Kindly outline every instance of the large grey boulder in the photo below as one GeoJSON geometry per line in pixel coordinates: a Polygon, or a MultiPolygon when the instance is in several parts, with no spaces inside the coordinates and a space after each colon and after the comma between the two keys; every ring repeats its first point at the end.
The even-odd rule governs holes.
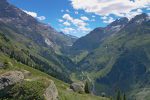
{"type": "Polygon", "coordinates": [[[46,90],[44,94],[46,100],[58,100],[58,91],[53,81],[51,79],[50,84],[46,90]]]}
{"type": "Polygon", "coordinates": [[[22,72],[18,71],[10,71],[5,73],[1,75],[0,76],[0,90],[2,90],[6,87],[13,85],[24,80],[24,76],[22,72]]]}
{"type": "Polygon", "coordinates": [[[74,92],[83,93],[86,91],[84,90],[85,86],[84,83],[80,82],[76,82],[78,83],[72,83],[70,86],[70,87],[74,92]]]}

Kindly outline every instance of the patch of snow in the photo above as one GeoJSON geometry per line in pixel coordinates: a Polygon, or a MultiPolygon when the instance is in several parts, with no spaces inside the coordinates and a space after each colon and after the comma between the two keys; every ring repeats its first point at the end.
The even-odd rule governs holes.
{"type": "Polygon", "coordinates": [[[118,26],[113,26],[112,25],[111,30],[118,31],[121,29],[121,25],[116,25],[118,26]]]}
{"type": "Polygon", "coordinates": [[[145,19],[140,19],[136,21],[137,24],[141,24],[145,19]]]}
{"type": "Polygon", "coordinates": [[[45,39],[45,43],[49,46],[53,47],[53,43],[47,38],[45,39]]]}

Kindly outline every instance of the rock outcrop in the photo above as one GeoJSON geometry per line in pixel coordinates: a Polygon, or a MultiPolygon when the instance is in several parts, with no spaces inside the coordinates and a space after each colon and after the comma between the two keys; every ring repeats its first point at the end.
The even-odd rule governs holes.
{"type": "Polygon", "coordinates": [[[15,84],[24,80],[24,76],[22,72],[18,71],[10,71],[5,73],[1,75],[0,76],[0,90],[2,90],[7,87],[15,84]]]}
{"type": "Polygon", "coordinates": [[[83,93],[86,91],[84,90],[85,86],[84,83],[80,82],[76,83],[72,83],[70,86],[70,87],[74,92],[83,93]]]}
{"type": "Polygon", "coordinates": [[[29,71],[25,70],[21,71],[23,72],[25,78],[29,77],[33,74],[29,71]]]}
{"type": "Polygon", "coordinates": [[[46,90],[44,94],[46,100],[58,100],[58,91],[53,81],[51,79],[50,84],[46,90]]]}
{"type": "Polygon", "coordinates": [[[4,63],[0,62],[0,69],[3,68],[4,68],[4,63]]]}

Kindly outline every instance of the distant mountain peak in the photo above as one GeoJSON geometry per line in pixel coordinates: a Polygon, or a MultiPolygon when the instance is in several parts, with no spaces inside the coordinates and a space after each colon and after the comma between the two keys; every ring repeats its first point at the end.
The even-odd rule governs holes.
{"type": "Polygon", "coordinates": [[[145,18],[149,16],[145,13],[143,13],[134,17],[137,18],[145,18]]]}
{"type": "Polygon", "coordinates": [[[121,25],[121,26],[127,24],[129,21],[129,19],[125,17],[118,19],[113,22],[107,26],[109,27],[121,25]]]}
{"type": "Polygon", "coordinates": [[[130,23],[142,24],[140,23],[150,20],[150,17],[145,13],[141,13],[143,14],[138,15],[131,19],[130,23]]]}

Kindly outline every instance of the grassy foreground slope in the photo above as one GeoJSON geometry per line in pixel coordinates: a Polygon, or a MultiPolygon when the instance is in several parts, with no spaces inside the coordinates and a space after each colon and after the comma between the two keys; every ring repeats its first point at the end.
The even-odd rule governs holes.
{"type": "MultiPolygon", "coordinates": [[[[4,73],[8,71],[18,70],[21,71],[25,70],[31,72],[31,76],[27,77],[26,78],[23,84],[24,87],[28,87],[33,86],[32,88],[33,88],[35,92],[38,91],[37,94],[37,95],[42,96],[43,93],[45,89],[48,85],[48,80],[53,80],[56,85],[57,88],[59,93],[59,99],[62,100],[85,100],[83,99],[90,100],[110,100],[105,98],[89,95],[91,94],[80,94],[68,91],[67,88],[69,88],[69,84],[65,83],[50,76],[42,72],[25,65],[20,63],[13,59],[11,59],[5,55],[1,53],[0,52],[1,57],[0,55],[0,61],[3,62],[8,62],[8,67],[6,69],[2,69],[0,70],[0,74],[4,73]]],[[[35,94],[34,92],[33,94],[35,94]]]]}

